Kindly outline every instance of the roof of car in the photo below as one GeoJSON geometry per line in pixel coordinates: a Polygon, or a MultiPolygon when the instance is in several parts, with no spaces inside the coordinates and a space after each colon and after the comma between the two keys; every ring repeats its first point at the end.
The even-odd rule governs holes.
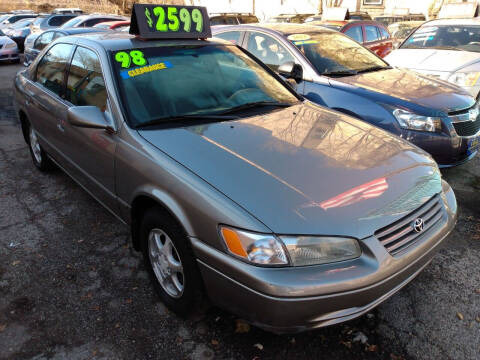
{"type": "Polygon", "coordinates": [[[152,40],[145,40],[129,33],[115,32],[107,30],[100,30],[95,28],[94,34],[82,34],[71,36],[71,40],[77,39],[81,42],[92,42],[101,45],[104,49],[114,51],[125,49],[153,47],[160,45],[174,45],[178,44],[185,45],[190,45],[223,44],[232,45],[230,42],[219,39],[196,40],[186,39],[174,39],[152,40]]]}
{"type": "Polygon", "coordinates": [[[220,29],[224,30],[236,28],[237,29],[243,28],[244,29],[256,29],[261,28],[266,29],[285,35],[300,33],[319,32],[332,32],[332,30],[323,27],[306,24],[284,23],[262,23],[258,24],[251,24],[231,25],[213,26],[212,29],[220,29]]]}
{"type": "Polygon", "coordinates": [[[426,22],[425,25],[447,25],[480,25],[480,18],[478,17],[476,18],[455,19],[438,19],[426,22]]]}

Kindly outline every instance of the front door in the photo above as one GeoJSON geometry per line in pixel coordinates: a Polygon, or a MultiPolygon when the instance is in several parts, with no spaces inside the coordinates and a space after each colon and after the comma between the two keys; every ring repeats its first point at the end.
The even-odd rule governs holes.
{"type": "MultiPolygon", "coordinates": [[[[101,129],[91,129],[72,126],[67,120],[67,110],[58,119],[58,127],[61,133],[60,149],[67,160],[67,170],[96,198],[114,212],[117,206],[115,193],[114,170],[114,157],[116,145],[116,135],[101,129]]],[[[78,46],[75,50],[67,76],[66,99],[70,106],[96,106],[102,111],[107,119],[113,121],[109,110],[107,93],[101,66],[98,54],[93,50],[78,46]]]]}

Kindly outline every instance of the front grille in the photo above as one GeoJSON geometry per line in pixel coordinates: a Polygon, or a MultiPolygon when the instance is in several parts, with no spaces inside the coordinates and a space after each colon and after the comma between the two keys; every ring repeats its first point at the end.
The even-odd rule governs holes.
{"type": "Polygon", "coordinates": [[[474,121],[472,121],[456,122],[452,123],[455,129],[456,133],[460,136],[471,136],[476,134],[480,129],[480,117],[476,117],[478,118],[474,121]]]}
{"type": "Polygon", "coordinates": [[[436,195],[419,208],[405,217],[375,232],[377,238],[391,255],[394,255],[405,249],[414,243],[419,237],[425,233],[442,218],[443,213],[443,209],[439,195],[436,195]],[[423,220],[424,224],[423,231],[419,232],[415,231],[413,224],[415,220],[420,218],[423,220]]]}

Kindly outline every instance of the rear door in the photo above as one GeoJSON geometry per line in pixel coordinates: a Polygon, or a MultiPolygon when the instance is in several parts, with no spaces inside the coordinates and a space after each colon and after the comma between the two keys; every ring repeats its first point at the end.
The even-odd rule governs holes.
{"type": "Polygon", "coordinates": [[[49,154],[53,156],[56,160],[62,162],[62,155],[59,149],[59,143],[60,137],[58,125],[58,117],[66,110],[65,95],[65,71],[73,49],[73,45],[69,44],[58,43],[54,45],[45,53],[36,66],[34,80],[27,83],[26,88],[26,101],[28,105],[27,111],[32,125],[38,134],[41,142],[49,154]]]}
{"type": "Polygon", "coordinates": [[[378,55],[382,52],[382,45],[381,36],[376,25],[364,25],[364,46],[365,46],[378,55]]]}
{"type": "Polygon", "coordinates": [[[378,30],[380,34],[381,38],[382,44],[381,48],[378,54],[382,58],[390,53],[393,49],[393,42],[390,34],[387,29],[382,26],[378,26],[378,30]]]}

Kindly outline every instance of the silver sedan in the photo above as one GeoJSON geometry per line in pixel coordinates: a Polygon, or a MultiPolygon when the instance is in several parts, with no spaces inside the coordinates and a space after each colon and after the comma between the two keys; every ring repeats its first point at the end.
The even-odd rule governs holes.
{"type": "Polygon", "coordinates": [[[56,163],[123,223],[130,225],[134,248],[142,252],[157,294],[168,307],[180,315],[187,315],[208,300],[264,328],[278,332],[294,332],[341,322],[357,317],[379,304],[412,280],[429,262],[456,222],[457,208],[454,192],[442,178],[436,164],[427,153],[403,140],[359,120],[313,104],[298,95],[270,69],[234,44],[211,40],[143,40],[125,33],[62,37],[46,47],[29,68],[16,75],[15,94],[18,117],[35,166],[44,172],[56,163]]]}

